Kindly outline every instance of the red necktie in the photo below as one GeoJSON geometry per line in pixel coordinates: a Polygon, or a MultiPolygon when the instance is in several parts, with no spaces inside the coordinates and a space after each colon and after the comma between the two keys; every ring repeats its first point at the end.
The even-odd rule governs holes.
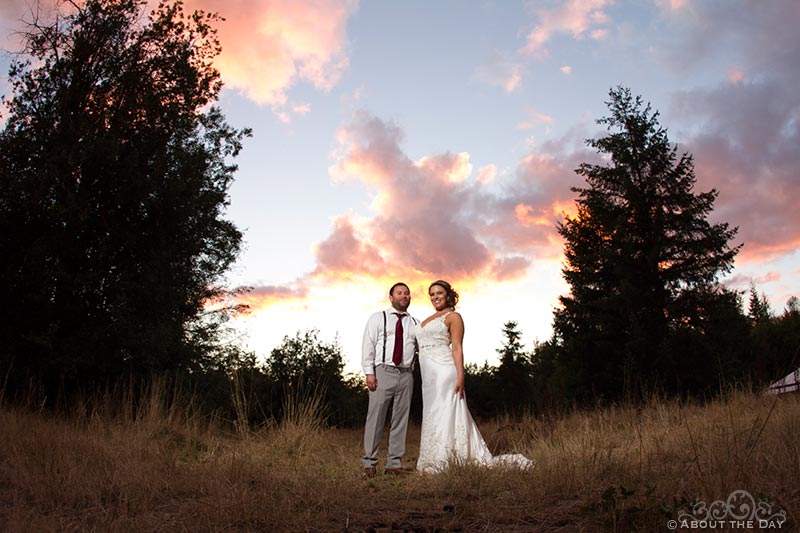
{"type": "Polygon", "coordinates": [[[403,361],[403,331],[402,318],[407,315],[403,313],[394,313],[397,317],[394,341],[394,348],[392,361],[395,366],[400,366],[403,361]]]}

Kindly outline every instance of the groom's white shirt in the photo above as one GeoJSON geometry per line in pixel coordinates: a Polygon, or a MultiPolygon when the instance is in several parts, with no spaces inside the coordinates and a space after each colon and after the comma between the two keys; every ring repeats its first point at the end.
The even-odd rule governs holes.
{"type": "MultiPolygon", "coordinates": [[[[392,361],[395,339],[394,334],[398,317],[396,316],[397,310],[391,307],[383,311],[371,315],[367,322],[364,333],[362,347],[362,368],[366,375],[374,374],[376,366],[382,364],[389,366],[395,366],[392,361]],[[386,354],[384,362],[384,332],[385,330],[385,350],[386,354]],[[386,317],[386,329],[384,330],[384,312],[386,317]]],[[[413,361],[416,349],[416,343],[415,330],[417,322],[406,312],[407,316],[403,318],[403,367],[410,367],[413,361]]]]}

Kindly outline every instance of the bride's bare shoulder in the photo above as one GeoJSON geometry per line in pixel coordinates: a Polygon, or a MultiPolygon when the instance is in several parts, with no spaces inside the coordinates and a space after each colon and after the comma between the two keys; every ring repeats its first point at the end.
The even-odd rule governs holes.
{"type": "Polygon", "coordinates": [[[455,322],[463,324],[463,319],[460,313],[456,311],[452,311],[447,313],[445,317],[445,321],[448,325],[455,322]]]}

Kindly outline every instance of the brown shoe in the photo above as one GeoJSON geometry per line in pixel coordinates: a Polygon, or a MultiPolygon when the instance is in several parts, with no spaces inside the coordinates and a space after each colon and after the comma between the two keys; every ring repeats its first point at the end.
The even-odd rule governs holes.
{"type": "Polygon", "coordinates": [[[364,467],[364,477],[370,479],[368,478],[373,478],[377,475],[377,471],[375,467],[364,467]]]}
{"type": "Polygon", "coordinates": [[[402,468],[397,467],[399,468],[388,468],[385,470],[385,474],[388,475],[406,475],[410,473],[410,472],[402,468]]]}

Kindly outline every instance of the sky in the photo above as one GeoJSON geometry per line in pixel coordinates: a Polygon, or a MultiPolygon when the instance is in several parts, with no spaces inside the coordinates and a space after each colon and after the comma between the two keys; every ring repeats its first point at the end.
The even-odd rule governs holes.
{"type": "MultiPolygon", "coordinates": [[[[800,296],[800,18],[798,0],[409,0],[185,0],[186,8],[219,12],[226,20],[217,26],[223,50],[216,63],[225,85],[219,104],[232,126],[254,129],[239,158],[227,214],[245,233],[244,250],[225,282],[252,288],[240,301],[250,306],[250,313],[235,320],[238,341],[264,361],[283,338],[314,327],[323,341],[340,343],[347,372],[358,372],[363,329],[369,315],[388,306],[388,288],[399,280],[412,287],[411,313],[420,320],[432,313],[426,287],[435,279],[447,279],[460,294],[466,363],[496,364],[505,321],[517,321],[526,350],[551,336],[552,312],[568,289],[561,276],[564,243],[555,229],[566,214],[574,213],[575,187],[585,184],[574,171],[580,163],[600,161],[584,141],[605,134],[595,120],[607,115],[608,90],[622,85],[654,106],[673,144],[694,156],[698,192],[716,189],[719,194],[710,220],[739,227],[731,246],[743,244],[733,271],[720,279],[730,288],[747,291],[753,282],[780,314],[790,296],[800,296]]],[[[18,48],[16,29],[30,13],[25,0],[0,0],[0,46],[11,52],[18,48]]],[[[10,54],[1,55],[0,93],[10,95],[6,73],[10,54]]]]}

